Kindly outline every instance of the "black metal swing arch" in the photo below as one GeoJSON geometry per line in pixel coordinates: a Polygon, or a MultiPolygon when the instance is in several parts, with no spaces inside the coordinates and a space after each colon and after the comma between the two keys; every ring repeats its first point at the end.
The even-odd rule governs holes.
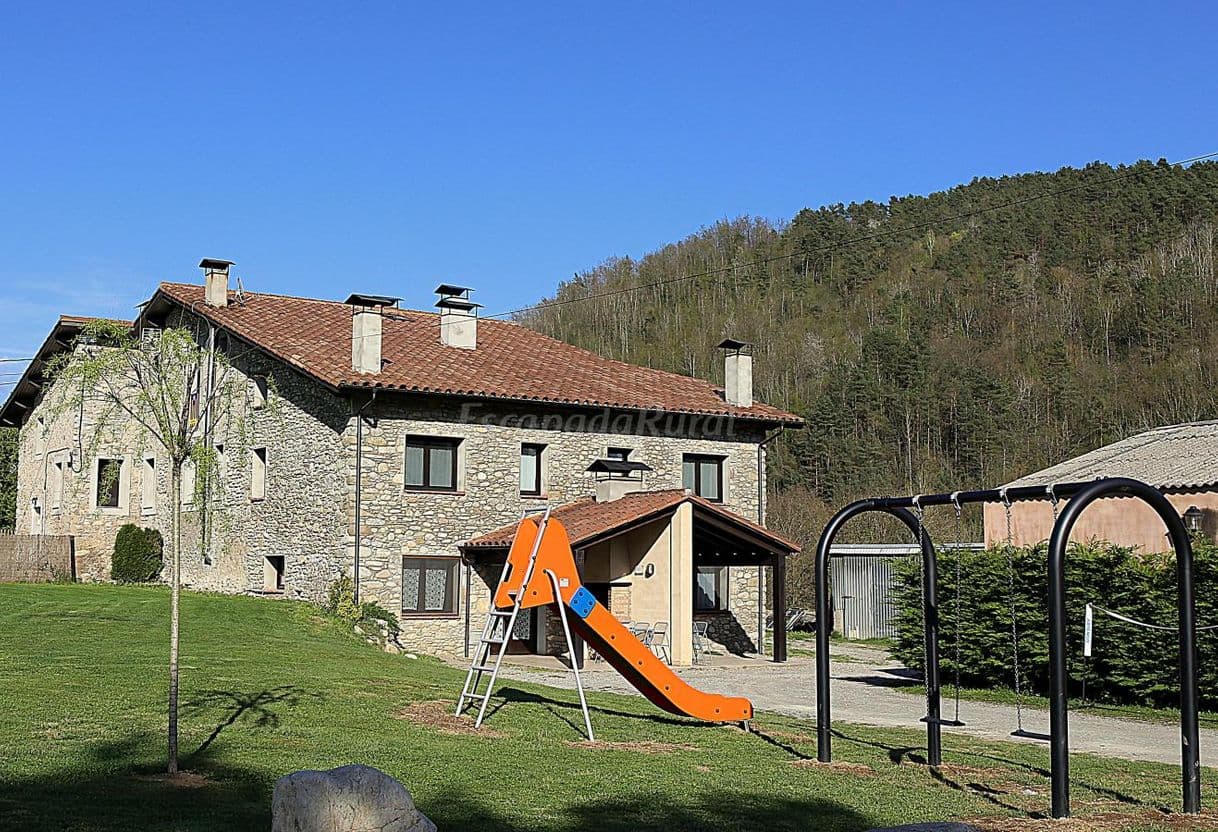
{"type": "MultiPolygon", "coordinates": [[[[1054,485],[1052,494],[1071,498],[1054,522],[1047,561],[1049,592],[1050,746],[1053,818],[1062,818],[1070,815],[1065,582],[1065,558],[1071,530],[1086,507],[1097,499],[1113,496],[1138,498],[1149,505],[1163,520],[1176,557],[1178,585],[1180,702],[1181,702],[1182,811],[1192,814],[1200,812],[1200,769],[1193,554],[1188,532],[1174,507],[1159,490],[1144,482],[1128,478],[1109,478],[1089,482],[1054,485]]],[[[830,763],[832,752],[829,639],[832,622],[829,600],[829,565],[833,541],[845,522],[861,514],[877,511],[898,518],[920,538],[923,561],[923,603],[926,655],[928,762],[932,767],[941,764],[940,707],[936,556],[928,532],[909,508],[921,509],[928,506],[1043,499],[1046,493],[1042,485],[892,498],[871,498],[854,502],[840,510],[826,525],[816,551],[817,648],[816,655],[818,761],[830,763]]]]}

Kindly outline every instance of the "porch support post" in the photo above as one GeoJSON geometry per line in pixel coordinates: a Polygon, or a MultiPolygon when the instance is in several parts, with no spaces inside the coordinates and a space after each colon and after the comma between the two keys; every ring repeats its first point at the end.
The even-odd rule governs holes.
{"type": "Polygon", "coordinates": [[[788,660],[786,621],[787,612],[786,595],[786,555],[782,553],[776,553],[773,560],[772,601],[774,627],[773,644],[773,657],[775,662],[784,662],[788,660]]]}
{"type": "Polygon", "coordinates": [[[670,601],[671,619],[669,625],[672,665],[689,666],[693,660],[693,590],[695,571],[693,544],[693,506],[688,500],[678,506],[670,521],[671,569],[670,601]]]}

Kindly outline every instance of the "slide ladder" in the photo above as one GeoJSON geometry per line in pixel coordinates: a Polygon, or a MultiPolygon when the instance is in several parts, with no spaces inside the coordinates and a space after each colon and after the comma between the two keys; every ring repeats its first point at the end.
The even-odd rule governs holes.
{"type": "MultiPolygon", "coordinates": [[[[492,624],[496,615],[506,618],[508,636],[519,610],[552,604],[557,605],[567,640],[589,737],[593,736],[586,701],[574,655],[571,633],[572,628],[648,700],[665,711],[710,722],[742,724],[746,729],[754,711],[749,699],[705,693],[690,686],[634,636],[580,582],[566,528],[548,513],[540,520],[525,516],[517,529],[501,579],[492,599],[492,613],[483,636],[493,638],[498,634],[492,624]]],[[[487,703],[506,645],[495,640],[500,652],[493,667],[478,657],[487,651],[480,646],[458,705],[459,714],[467,701],[481,699],[478,726],[484,717],[487,703]],[[478,694],[477,673],[489,672],[492,678],[484,694],[478,694]]]]}
{"type": "MultiPolygon", "coordinates": [[[[546,508],[540,523],[526,516],[521,527],[528,523],[535,532],[527,536],[516,535],[493,597],[507,604],[492,603],[457,705],[456,714],[460,715],[475,702],[480,702],[475,727],[480,727],[486,716],[487,707],[520,611],[523,607],[521,588],[529,583],[536,571],[539,548],[546,528],[550,522],[550,509],[546,508]],[[519,569],[522,559],[525,564],[520,581],[514,581],[513,566],[519,569]],[[526,548],[529,552],[526,558],[523,553],[526,548]]],[[[572,665],[589,741],[595,740],[578,666],[573,660],[572,665]]],[[[570,656],[574,659],[575,651],[565,606],[560,605],[559,610],[570,656]]],[[[559,592],[559,580],[553,571],[546,569],[544,574],[556,597],[559,592]]]]}

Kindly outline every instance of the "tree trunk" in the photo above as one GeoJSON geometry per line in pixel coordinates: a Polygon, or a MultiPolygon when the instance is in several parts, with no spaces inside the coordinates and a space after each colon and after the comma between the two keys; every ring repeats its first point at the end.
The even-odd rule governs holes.
{"type": "Polygon", "coordinates": [[[179,610],[181,575],[181,461],[175,459],[172,464],[170,496],[171,502],[171,596],[168,718],[168,774],[173,775],[178,772],[178,710],[179,688],[179,610]]]}

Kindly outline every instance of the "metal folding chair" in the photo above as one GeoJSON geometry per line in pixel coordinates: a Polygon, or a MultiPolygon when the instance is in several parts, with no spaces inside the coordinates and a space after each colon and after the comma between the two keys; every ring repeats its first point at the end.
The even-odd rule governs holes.
{"type": "Polygon", "coordinates": [[[709,622],[705,621],[695,621],[693,624],[693,641],[694,663],[697,664],[701,663],[704,653],[707,648],[709,622]]]}
{"type": "Polygon", "coordinates": [[[646,645],[658,656],[663,659],[666,663],[671,665],[671,656],[669,648],[668,633],[668,622],[657,622],[651,629],[646,645]]]}

